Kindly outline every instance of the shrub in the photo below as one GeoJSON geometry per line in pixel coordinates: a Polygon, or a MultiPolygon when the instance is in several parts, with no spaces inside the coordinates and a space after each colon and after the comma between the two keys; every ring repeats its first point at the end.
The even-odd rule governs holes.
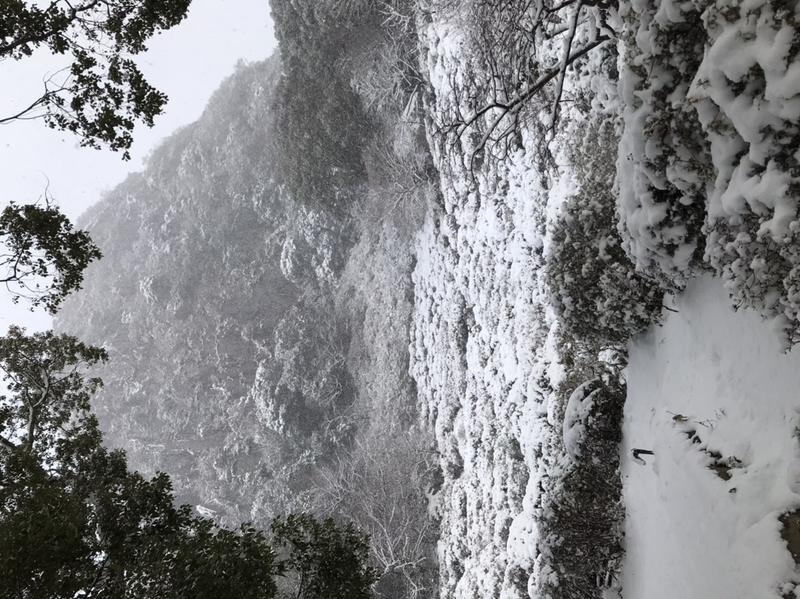
{"type": "Polygon", "coordinates": [[[766,317],[775,319],[790,345],[800,341],[800,219],[796,200],[800,195],[800,127],[797,120],[798,110],[786,108],[799,102],[800,96],[794,84],[800,41],[797,35],[798,18],[787,3],[765,3],[746,6],[712,6],[705,12],[705,23],[709,36],[709,44],[690,91],[705,133],[709,140],[716,176],[708,201],[706,260],[724,280],[736,307],[756,308],[766,317]],[[758,42],[763,38],[781,40],[765,53],[758,42]],[[731,39],[741,40],[732,54],[731,39]]]}
{"type": "Polygon", "coordinates": [[[615,587],[623,553],[622,541],[624,518],[624,506],[621,500],[618,447],[621,440],[622,411],[626,393],[625,386],[613,376],[603,376],[573,387],[570,380],[561,385],[559,392],[564,406],[563,435],[554,442],[562,446],[557,453],[564,456],[552,469],[552,475],[545,479],[541,502],[539,556],[537,560],[537,596],[546,599],[601,599],[604,589],[615,587]]]}
{"type": "Polygon", "coordinates": [[[551,295],[551,302],[560,318],[566,334],[603,344],[624,344],[636,333],[658,319],[662,304],[663,293],[657,286],[636,272],[622,245],[615,223],[615,197],[613,191],[614,165],[609,155],[617,145],[613,121],[607,119],[591,123],[583,140],[572,152],[572,161],[575,165],[579,182],[579,192],[566,200],[552,233],[552,249],[548,258],[546,276],[551,295]]]}
{"type": "Polygon", "coordinates": [[[702,227],[704,222],[706,186],[712,177],[708,143],[702,134],[697,115],[687,97],[687,91],[702,58],[706,40],[700,11],[691,5],[674,16],[663,11],[656,16],[658,3],[643,3],[640,8],[627,8],[621,72],[621,87],[624,106],[624,131],[619,149],[618,179],[619,189],[619,228],[624,247],[639,270],[668,288],[680,289],[702,265],[704,242],[702,227]]]}

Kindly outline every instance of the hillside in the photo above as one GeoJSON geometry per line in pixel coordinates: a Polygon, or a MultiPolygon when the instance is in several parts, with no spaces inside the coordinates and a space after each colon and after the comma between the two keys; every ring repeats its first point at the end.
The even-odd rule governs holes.
{"type": "Polygon", "coordinates": [[[94,404],[108,443],[126,449],[131,465],[148,475],[162,470],[172,477],[178,499],[230,526],[250,520],[265,526],[278,514],[299,509],[353,520],[373,534],[374,558],[385,596],[403,596],[410,584],[419,593],[432,592],[434,524],[426,509],[426,493],[436,469],[428,435],[417,426],[416,388],[408,372],[407,344],[412,302],[412,227],[377,218],[374,209],[365,206],[367,193],[376,193],[364,175],[302,202],[287,189],[280,151],[275,142],[275,96],[282,68],[277,57],[264,63],[242,66],[217,91],[200,120],[174,134],[153,153],[144,172],[130,176],[85,215],[82,221],[105,256],[87,271],[84,289],[66,302],[57,319],[57,328],[108,349],[110,361],[97,372],[105,383],[94,404]],[[328,207],[344,197],[349,204],[347,217],[328,207]]]}
{"type": "Polygon", "coordinates": [[[276,59],[241,69],[215,94],[200,121],[176,133],[152,155],[146,171],[131,176],[84,217],[105,258],[89,271],[84,291],[69,302],[59,315],[59,327],[110,349],[111,365],[101,373],[106,386],[95,407],[111,443],[126,447],[134,465],[147,472],[162,470],[172,473],[182,500],[201,505],[239,521],[261,517],[259,505],[286,480],[276,469],[275,453],[291,451],[268,427],[259,425],[258,398],[251,393],[261,363],[272,349],[275,331],[312,279],[329,277],[337,264],[336,250],[321,244],[309,245],[303,236],[325,228],[329,243],[338,233],[321,218],[308,217],[280,192],[275,173],[275,149],[270,140],[270,109],[279,67],[276,59]]]}
{"type": "Polygon", "coordinates": [[[797,216],[797,156],[790,157],[797,130],[797,9],[758,2],[727,10],[723,4],[661,2],[571,6],[535,2],[535,8],[479,1],[458,7],[443,2],[421,22],[422,64],[430,84],[428,133],[444,199],[428,216],[418,246],[412,368],[425,415],[435,432],[444,474],[440,547],[440,590],[445,597],[791,597],[794,563],[784,540],[794,536],[793,496],[786,493],[782,464],[793,464],[790,405],[798,381],[788,361],[779,386],[748,409],[742,403],[759,400],[742,394],[785,361],[779,350],[792,346],[798,321],[793,306],[797,216]],[[772,441],[752,439],[762,465],[751,481],[777,488],[769,506],[755,506],[739,494],[699,496],[678,480],[692,469],[674,448],[682,442],[680,432],[657,426],[673,410],[688,422],[720,419],[718,447],[711,447],[715,433],[696,425],[697,461],[721,471],[744,450],[733,438],[762,421],[772,441]],[[722,325],[730,307],[754,308],[771,321],[756,333],[770,349],[747,351],[751,363],[704,361],[718,339],[749,345],[750,329],[722,325]],[[674,327],[678,317],[663,308],[697,276],[721,276],[730,299],[717,294],[690,308],[708,313],[689,338],[674,327]],[[642,334],[657,335],[674,353],[643,357],[642,334]],[[631,451],[657,445],[655,460],[643,473],[631,451]],[[667,382],[655,374],[664,368],[673,373],[667,382]],[[715,386],[731,397],[708,395],[715,386]],[[568,50],[580,58],[565,66],[568,50]],[[533,95],[541,81],[556,81],[533,95]]]}
{"type": "Polygon", "coordinates": [[[172,473],[182,499],[229,522],[264,519],[287,509],[304,509],[352,520],[372,535],[373,562],[382,574],[376,597],[591,599],[670,597],[705,599],[790,597],[797,593],[796,402],[797,377],[800,156],[800,8],[785,2],[494,2],[326,2],[272,0],[282,58],[240,68],[219,90],[201,119],[164,142],[143,173],[133,175],[87,215],[85,222],[106,256],[88,275],[86,287],[62,311],[59,326],[111,351],[97,408],[111,441],[127,448],[136,467],[172,473]]]}

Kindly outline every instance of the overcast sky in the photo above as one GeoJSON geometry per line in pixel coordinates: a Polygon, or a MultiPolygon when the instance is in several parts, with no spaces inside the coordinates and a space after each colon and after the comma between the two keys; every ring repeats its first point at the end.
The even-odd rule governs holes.
{"type": "MultiPolygon", "coordinates": [[[[276,47],[267,0],[193,0],[187,19],[178,26],[152,39],[147,53],[139,57],[137,61],[151,84],[170,97],[165,113],[158,117],[154,128],[137,127],[130,162],[123,162],[119,153],[79,147],[77,138],[68,134],[50,130],[40,121],[16,122],[0,126],[0,174],[2,178],[0,206],[12,201],[26,203],[36,201],[48,185],[49,194],[73,221],[105,192],[122,181],[128,173],[141,170],[144,159],[159,142],[180,126],[193,122],[199,117],[210,96],[239,60],[252,61],[267,58],[276,47]]],[[[65,62],[43,54],[18,62],[0,61],[0,116],[12,114],[28,104],[40,94],[43,77],[64,66],[65,62]]],[[[46,328],[50,322],[40,314],[31,315],[27,310],[12,306],[5,295],[0,294],[0,335],[12,322],[33,328],[46,328]]]]}

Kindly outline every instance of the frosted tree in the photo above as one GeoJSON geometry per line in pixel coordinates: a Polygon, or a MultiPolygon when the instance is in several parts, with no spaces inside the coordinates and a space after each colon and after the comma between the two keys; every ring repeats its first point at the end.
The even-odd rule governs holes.
{"type": "Polygon", "coordinates": [[[620,78],[623,104],[624,132],[620,143],[618,171],[620,231],[624,247],[639,270],[667,287],[678,289],[702,266],[704,239],[701,231],[705,214],[706,185],[713,176],[707,142],[701,131],[696,112],[686,95],[704,51],[706,35],[701,18],[702,9],[690,4],[676,19],[670,19],[669,11],[658,11],[661,2],[625,5],[622,10],[625,26],[622,42],[620,78]]]}
{"type": "Polygon", "coordinates": [[[548,257],[546,274],[552,302],[567,335],[599,345],[624,345],[632,336],[659,318],[663,293],[659,287],[638,273],[624,250],[616,225],[615,196],[613,186],[615,171],[612,157],[617,145],[614,120],[610,119],[590,121],[583,139],[571,153],[579,184],[579,192],[565,200],[552,232],[552,249],[548,257]]]}
{"type": "Polygon", "coordinates": [[[585,0],[516,2],[512,0],[476,0],[462,5],[441,0],[433,4],[435,10],[450,10],[458,13],[466,30],[470,48],[474,55],[472,63],[467,68],[472,84],[463,91],[455,80],[451,86],[455,95],[451,114],[441,116],[437,128],[448,144],[466,149],[469,170],[474,171],[488,154],[503,159],[517,145],[524,130],[536,130],[544,140],[556,130],[560,116],[564,83],[570,70],[616,35],[606,22],[606,12],[612,3],[585,0]],[[560,47],[552,52],[540,51],[545,48],[560,47]]]}
{"type": "Polygon", "coordinates": [[[800,91],[797,86],[800,46],[797,34],[797,11],[788,4],[763,2],[741,7],[712,6],[704,13],[709,43],[689,92],[710,145],[713,164],[716,175],[708,200],[706,260],[725,281],[735,306],[754,308],[775,321],[790,345],[800,341],[800,217],[797,198],[800,194],[800,158],[796,152],[800,142],[800,91]]]}

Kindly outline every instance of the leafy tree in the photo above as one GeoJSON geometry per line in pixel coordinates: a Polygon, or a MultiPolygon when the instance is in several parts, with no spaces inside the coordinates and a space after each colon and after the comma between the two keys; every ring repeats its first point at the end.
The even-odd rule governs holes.
{"type": "MultiPolygon", "coordinates": [[[[98,147],[103,143],[114,150],[123,150],[123,158],[128,159],[136,119],[152,127],[154,117],[161,113],[167,97],[148,83],[131,57],[145,50],[150,37],[177,24],[185,17],[191,0],[57,0],[47,3],[8,0],[0,3],[0,59],[23,60],[40,48],[70,58],[70,64],[45,81],[43,92],[28,105],[8,116],[0,116],[0,124],[22,119],[43,118],[49,127],[76,133],[84,146],[98,147]]],[[[102,255],[83,231],[74,231],[68,219],[48,203],[43,207],[32,205],[19,206],[12,203],[0,214],[0,282],[4,282],[15,300],[25,296],[54,313],[68,292],[79,288],[85,266],[102,255]]]]}
{"type": "Polygon", "coordinates": [[[174,508],[170,480],[163,474],[149,480],[128,471],[124,452],[104,450],[97,423],[90,410],[89,400],[101,381],[83,376],[86,369],[106,359],[105,351],[81,343],[73,337],[45,332],[29,336],[15,326],[0,341],[0,366],[8,392],[0,402],[0,469],[3,485],[0,489],[0,595],[8,597],[153,597],[219,597],[202,590],[218,588],[213,564],[226,563],[232,571],[256,571],[248,560],[245,568],[240,562],[255,551],[266,570],[260,577],[269,582],[266,593],[243,595],[253,597],[270,597],[271,551],[265,537],[254,537],[250,531],[237,538],[226,531],[214,535],[210,523],[193,517],[187,508],[174,508]]]}
{"type": "Polygon", "coordinates": [[[296,599],[369,599],[370,589],[376,578],[374,570],[367,565],[369,554],[369,544],[363,535],[351,524],[341,527],[330,517],[321,521],[308,514],[292,514],[283,518],[278,518],[273,522],[272,529],[275,541],[285,559],[279,563],[280,572],[290,581],[290,595],[296,599]]]}
{"type": "Polygon", "coordinates": [[[0,214],[0,282],[5,283],[15,302],[21,297],[30,299],[33,305],[42,305],[52,313],[56,311],[65,297],[72,291],[80,288],[83,278],[83,272],[90,262],[101,257],[101,253],[84,230],[75,230],[65,215],[48,203],[43,206],[10,203],[0,214]]]}
{"type": "Polygon", "coordinates": [[[0,368],[7,393],[0,397],[0,596],[16,599],[46,597],[51,599],[100,598],[149,599],[156,596],[183,599],[217,599],[221,597],[268,599],[277,595],[276,576],[298,577],[304,597],[349,598],[367,597],[373,580],[371,571],[365,564],[369,545],[353,526],[338,527],[331,521],[320,522],[309,516],[290,516],[275,524],[275,540],[286,556],[279,563],[268,535],[246,524],[235,531],[218,528],[211,520],[194,515],[188,506],[176,507],[169,477],[161,473],[149,480],[129,470],[123,450],[107,451],[88,401],[102,382],[85,376],[86,369],[106,359],[104,350],[83,344],[73,337],[49,332],[29,335],[15,326],[0,341],[0,368]]]}
{"type": "Polygon", "coordinates": [[[161,113],[167,97],[148,83],[131,56],[146,50],[146,43],[150,37],[181,22],[186,15],[191,0],[57,0],[47,3],[26,2],[22,0],[6,0],[0,4],[0,59],[23,60],[40,48],[45,48],[55,55],[69,56],[71,63],[44,82],[43,94],[15,113],[0,119],[0,123],[20,119],[43,118],[48,126],[77,133],[83,146],[98,147],[103,143],[114,150],[123,150],[123,158],[128,159],[135,121],[139,120],[152,127],[154,117],[161,113]]]}
{"type": "Polygon", "coordinates": [[[189,506],[175,507],[170,482],[163,473],[149,480],[128,471],[123,451],[108,452],[98,444],[99,435],[86,435],[79,442],[58,451],[58,465],[46,469],[23,454],[11,454],[3,470],[4,479],[11,482],[0,491],[0,591],[4,597],[110,597],[141,598],[162,597],[215,599],[230,596],[258,599],[274,597],[273,552],[266,534],[247,526],[238,531],[219,529],[210,521],[193,515],[189,506]]]}
{"type": "Polygon", "coordinates": [[[104,350],[86,345],[67,335],[56,335],[51,331],[28,336],[20,327],[12,326],[5,337],[0,338],[0,365],[7,394],[0,396],[0,445],[12,453],[22,451],[40,461],[50,460],[62,441],[75,435],[89,414],[89,398],[101,383],[97,378],[85,378],[83,372],[86,368],[105,360],[107,356],[104,350]]]}

